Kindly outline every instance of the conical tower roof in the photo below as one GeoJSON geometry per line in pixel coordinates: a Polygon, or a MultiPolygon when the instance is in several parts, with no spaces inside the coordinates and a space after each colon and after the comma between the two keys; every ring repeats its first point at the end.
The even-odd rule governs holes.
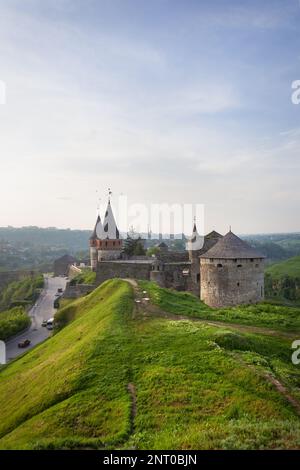
{"type": "Polygon", "coordinates": [[[102,239],[113,239],[111,240],[119,239],[120,237],[119,231],[116,224],[112,210],[110,201],[109,199],[105,215],[103,225],[102,235],[102,239]]]}
{"type": "Polygon", "coordinates": [[[196,222],[194,222],[193,231],[192,230],[192,235],[188,240],[186,247],[189,250],[199,250],[202,248],[204,241],[204,237],[199,234],[197,230],[196,222]]]}
{"type": "Polygon", "coordinates": [[[210,232],[206,235],[205,234],[205,239],[209,239],[222,238],[223,236],[214,230],[210,232]]]}
{"type": "Polygon", "coordinates": [[[255,249],[251,247],[248,243],[240,239],[240,238],[230,231],[224,236],[225,237],[220,238],[218,242],[210,249],[199,257],[202,258],[209,258],[230,259],[265,258],[265,256],[260,253],[255,249]]]}
{"type": "Polygon", "coordinates": [[[94,229],[90,238],[90,240],[101,239],[102,233],[103,228],[102,225],[101,219],[99,214],[98,214],[96,222],[94,229]]]}

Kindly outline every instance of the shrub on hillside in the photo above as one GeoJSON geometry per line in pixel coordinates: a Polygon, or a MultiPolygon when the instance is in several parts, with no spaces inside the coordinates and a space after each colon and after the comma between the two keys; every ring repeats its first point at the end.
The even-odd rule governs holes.
{"type": "Polygon", "coordinates": [[[38,297],[40,292],[44,285],[44,279],[42,275],[38,275],[36,276],[29,276],[21,280],[10,283],[3,291],[0,295],[0,311],[3,310],[9,309],[17,304],[20,305],[20,304],[25,306],[25,304],[30,305],[34,303],[38,297]]]}
{"type": "Polygon", "coordinates": [[[7,311],[0,313],[0,340],[7,341],[11,337],[15,335],[19,332],[30,326],[31,321],[29,317],[25,311],[22,307],[15,307],[7,311]]]}

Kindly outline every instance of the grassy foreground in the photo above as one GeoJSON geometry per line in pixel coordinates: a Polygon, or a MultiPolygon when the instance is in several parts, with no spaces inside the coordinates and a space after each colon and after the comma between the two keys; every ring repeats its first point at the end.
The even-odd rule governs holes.
{"type": "Polygon", "coordinates": [[[300,448],[300,420],[295,410],[264,376],[266,371],[279,377],[296,397],[300,381],[299,369],[292,365],[290,359],[291,352],[289,342],[283,339],[250,334],[238,334],[227,328],[208,326],[200,322],[166,319],[148,315],[143,306],[134,307],[133,288],[124,281],[112,280],[105,283],[87,296],[74,302],[60,311],[58,319],[61,327],[66,325],[51,338],[0,370],[0,449],[87,448],[198,449],[269,448],[300,448]]]}

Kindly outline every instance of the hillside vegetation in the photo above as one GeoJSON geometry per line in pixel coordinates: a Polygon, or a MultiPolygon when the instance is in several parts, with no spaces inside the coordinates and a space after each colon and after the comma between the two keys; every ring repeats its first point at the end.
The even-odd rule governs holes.
{"type": "Polygon", "coordinates": [[[0,313],[0,340],[7,341],[11,337],[15,335],[19,332],[30,326],[31,321],[29,317],[23,307],[15,307],[11,309],[0,313]]]}
{"type": "Polygon", "coordinates": [[[96,272],[93,271],[89,269],[85,269],[83,268],[81,273],[80,273],[73,278],[70,282],[70,285],[85,284],[94,284],[96,279],[96,272]]]}
{"type": "Polygon", "coordinates": [[[6,341],[13,336],[30,326],[31,321],[27,313],[27,311],[36,300],[44,284],[43,275],[33,276],[34,277],[28,276],[21,280],[10,283],[0,294],[0,340],[6,341]]]}
{"type": "Polygon", "coordinates": [[[297,256],[283,261],[279,263],[276,263],[270,266],[266,269],[266,272],[270,274],[273,278],[282,278],[283,276],[287,276],[300,279],[300,256],[297,256]]]}
{"type": "Polygon", "coordinates": [[[37,275],[33,276],[28,276],[23,279],[18,281],[12,282],[5,288],[4,288],[0,294],[0,311],[6,309],[13,307],[17,305],[29,306],[33,304],[37,298],[41,289],[43,288],[44,284],[44,279],[42,275],[37,275]]]}
{"type": "Polygon", "coordinates": [[[198,299],[197,297],[187,292],[180,292],[170,289],[161,288],[157,284],[146,281],[140,281],[141,287],[149,293],[152,302],[158,306],[163,310],[178,315],[185,315],[197,318],[232,323],[265,327],[289,331],[300,331],[300,308],[262,303],[254,305],[243,305],[229,308],[215,309],[209,307],[198,299]]]}
{"type": "Polygon", "coordinates": [[[267,268],[265,277],[266,295],[271,298],[287,300],[290,301],[300,303],[300,255],[272,265],[267,268]]]}
{"type": "Polygon", "coordinates": [[[77,300],[60,311],[57,319],[61,329],[51,338],[0,370],[0,449],[88,448],[159,449],[300,448],[300,421],[296,410],[265,376],[274,374],[282,380],[297,400],[300,380],[300,372],[290,361],[290,342],[286,339],[237,332],[230,328],[212,326],[199,321],[174,319],[152,315],[143,303],[136,304],[134,299],[137,294],[127,282],[115,279],[104,283],[89,295],[77,300]]]}

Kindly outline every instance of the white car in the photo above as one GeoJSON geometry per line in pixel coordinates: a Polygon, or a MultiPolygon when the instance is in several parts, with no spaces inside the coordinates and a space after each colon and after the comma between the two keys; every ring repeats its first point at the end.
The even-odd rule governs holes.
{"type": "Polygon", "coordinates": [[[51,318],[47,320],[47,328],[48,330],[52,330],[54,326],[54,318],[51,318]]]}

